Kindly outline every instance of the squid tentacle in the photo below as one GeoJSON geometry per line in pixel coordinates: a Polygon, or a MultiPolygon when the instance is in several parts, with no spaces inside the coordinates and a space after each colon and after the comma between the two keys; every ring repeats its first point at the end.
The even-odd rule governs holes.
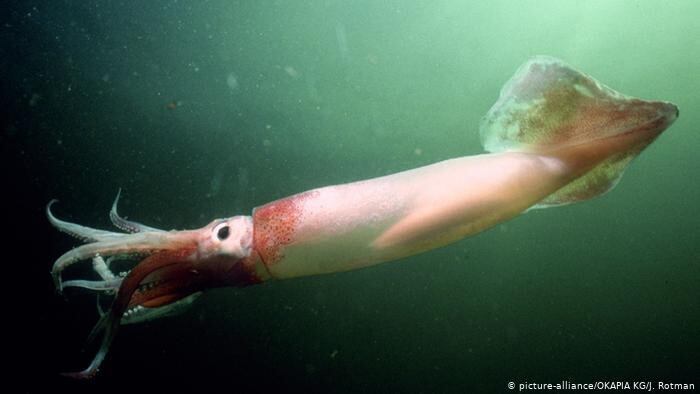
{"type": "Polygon", "coordinates": [[[200,291],[166,305],[155,307],[146,307],[138,305],[127,310],[122,317],[121,325],[138,323],[164,317],[173,316],[181,313],[188,309],[199,296],[203,293],[200,291]]]}
{"type": "Polygon", "coordinates": [[[128,234],[119,233],[96,229],[61,220],[57,218],[51,213],[51,206],[59,200],[53,199],[47,204],[46,211],[50,223],[60,231],[68,234],[85,242],[97,242],[120,239],[128,234]]]}
{"type": "Polygon", "coordinates": [[[96,281],[88,280],[71,280],[62,282],[62,288],[71,287],[76,287],[85,288],[90,290],[101,291],[114,291],[118,289],[121,283],[123,278],[116,278],[109,280],[96,281]]]}
{"type": "Polygon", "coordinates": [[[105,281],[111,280],[115,278],[115,276],[109,268],[109,264],[114,260],[114,256],[110,257],[105,261],[98,253],[93,259],[93,268],[98,275],[105,281]]]}
{"type": "Polygon", "coordinates": [[[104,360],[120,324],[133,323],[178,313],[192,303],[202,293],[186,282],[182,289],[168,285],[160,286],[160,279],[165,278],[184,280],[193,272],[192,259],[196,254],[201,231],[197,230],[175,231],[168,232],[126,220],[117,214],[118,193],[110,212],[110,219],[116,227],[131,234],[100,230],[60,220],[53,215],[50,208],[57,200],[52,200],[47,206],[46,210],[50,223],[60,230],[85,242],[85,244],[66,252],[56,260],[51,271],[58,291],[65,287],[80,287],[98,292],[97,307],[101,317],[89,335],[88,344],[102,334],[102,339],[98,349],[89,366],[83,371],[63,374],[75,378],[89,378],[95,375],[104,360]],[[99,280],[78,279],[62,282],[61,273],[68,267],[83,260],[90,260],[99,280]],[[110,269],[110,264],[114,259],[141,259],[128,273],[117,275],[110,269]],[[99,300],[101,294],[116,294],[106,312],[102,310],[99,300]],[[143,283],[152,273],[158,278],[147,283],[143,283]]]}
{"type": "Polygon", "coordinates": [[[178,249],[190,240],[192,236],[192,231],[180,231],[178,232],[146,232],[131,234],[119,234],[120,237],[103,240],[86,244],[73,249],[65,253],[57,259],[52,268],[52,274],[56,287],[59,293],[62,289],[60,273],[68,267],[80,261],[102,256],[108,257],[143,254],[148,255],[161,251],[172,249],[178,249]]]}
{"type": "Polygon", "coordinates": [[[69,251],[65,253],[57,259],[53,266],[52,273],[56,286],[59,291],[62,289],[60,275],[63,270],[74,263],[84,260],[93,258],[98,255],[105,256],[126,255],[140,253],[149,254],[161,249],[165,239],[167,238],[165,233],[139,233],[137,234],[125,234],[118,239],[113,239],[85,244],[69,251]]]}
{"type": "MultiPolygon", "coordinates": [[[[111,273],[104,261],[97,260],[98,256],[112,257],[121,255],[150,254],[166,249],[179,247],[178,237],[182,236],[187,238],[186,232],[168,232],[127,220],[119,216],[117,212],[117,205],[121,192],[120,188],[110,212],[110,218],[115,226],[124,231],[131,232],[135,234],[126,234],[96,229],[61,220],[55,217],[51,211],[52,206],[57,200],[50,201],[46,208],[46,213],[51,224],[61,231],[82,240],[86,244],[68,251],[58,258],[52,267],[52,273],[56,287],[59,293],[62,289],[60,274],[65,268],[79,261],[94,258],[93,265],[95,270],[104,280],[108,280],[111,273]],[[167,242],[171,247],[163,247],[167,242]]],[[[86,282],[71,282],[72,286],[87,287],[93,285],[86,282]]]]}
{"type": "Polygon", "coordinates": [[[114,258],[108,258],[106,262],[98,253],[93,259],[93,270],[99,275],[102,280],[98,281],[88,280],[70,280],[62,283],[62,287],[78,287],[98,291],[113,292],[118,289],[124,275],[118,277],[110,270],[108,265],[114,258]]]}
{"type": "MultiPolygon", "coordinates": [[[[145,307],[141,305],[137,305],[129,308],[123,313],[120,324],[123,325],[140,323],[160,318],[178,315],[186,311],[204,292],[199,291],[193,293],[186,297],[166,305],[155,307],[145,307]]],[[[103,317],[109,310],[105,311],[100,303],[100,295],[98,292],[96,300],[96,306],[100,317],[103,317]]]]}
{"type": "Polygon", "coordinates": [[[124,313],[129,306],[132,296],[139,286],[142,280],[155,271],[173,265],[182,263],[182,259],[192,252],[192,248],[173,251],[165,251],[151,255],[138,264],[124,279],[108,313],[100,319],[89,335],[88,342],[92,341],[100,333],[104,330],[104,335],[97,353],[87,368],[79,372],[65,373],[62,375],[76,378],[87,379],[91,378],[96,374],[108,351],[109,347],[115,336],[124,313]]]}
{"type": "Polygon", "coordinates": [[[112,207],[110,211],[110,219],[114,226],[124,231],[129,233],[150,232],[164,232],[164,230],[159,229],[144,225],[140,223],[128,220],[120,216],[117,211],[117,207],[121,192],[121,188],[120,188],[114,201],[112,207]]]}

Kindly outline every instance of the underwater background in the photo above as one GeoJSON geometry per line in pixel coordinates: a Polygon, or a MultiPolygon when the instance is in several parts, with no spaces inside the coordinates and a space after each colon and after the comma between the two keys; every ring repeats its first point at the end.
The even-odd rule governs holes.
{"type": "Polygon", "coordinates": [[[0,64],[3,111],[1,142],[5,220],[5,284],[10,284],[3,325],[11,330],[4,360],[13,363],[7,381],[12,392],[110,392],[173,391],[260,392],[274,390],[316,392],[499,392],[510,382],[660,381],[699,384],[700,368],[700,224],[700,133],[700,3],[693,1],[228,1],[91,1],[5,1],[0,28],[0,64]],[[145,224],[168,229],[197,228],[218,217],[246,214],[266,202],[316,187],[375,177],[481,151],[478,122],[495,101],[500,89],[521,63],[538,53],[558,57],[624,94],[675,102],[681,118],[633,163],[615,190],[595,200],[561,208],[533,211],[474,237],[425,254],[360,271],[209,291],[185,314],[121,329],[96,381],[71,381],[57,374],[86,367],[95,350],[80,351],[98,316],[93,295],[82,292],[56,295],[48,272],[54,260],[78,242],[50,227],[44,215],[45,203],[57,197],[56,216],[81,224],[109,229],[108,210],[121,187],[120,213],[145,224]]]}

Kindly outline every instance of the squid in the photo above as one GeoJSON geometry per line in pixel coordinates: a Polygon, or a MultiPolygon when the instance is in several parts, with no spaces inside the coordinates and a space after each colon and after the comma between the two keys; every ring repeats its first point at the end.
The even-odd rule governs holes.
{"type": "Polygon", "coordinates": [[[92,332],[89,339],[102,338],[95,357],[86,369],[65,375],[77,378],[90,378],[96,375],[121,324],[128,324],[177,313],[207,289],[230,286],[243,287],[270,281],[353,270],[414,255],[452,243],[490,228],[531,209],[552,207],[592,199],[615,187],[629,163],[679,117],[678,107],[669,102],[643,100],[623,95],[557,59],[540,55],[525,62],[502,88],[500,96],[482,120],[479,129],[481,140],[487,153],[450,159],[434,164],[368,180],[318,188],[274,201],[253,209],[252,214],[216,219],[198,230],[164,231],[122,218],[117,211],[118,194],[109,216],[120,232],[99,230],[60,220],[52,214],[53,201],[46,206],[49,220],[56,228],[86,242],[57,258],[51,271],[58,292],[69,287],[84,288],[112,298],[92,332]],[[64,269],[84,261],[91,261],[94,273],[87,279],[63,280],[64,269]],[[118,260],[137,261],[129,271],[115,274],[113,268],[118,260]]]}

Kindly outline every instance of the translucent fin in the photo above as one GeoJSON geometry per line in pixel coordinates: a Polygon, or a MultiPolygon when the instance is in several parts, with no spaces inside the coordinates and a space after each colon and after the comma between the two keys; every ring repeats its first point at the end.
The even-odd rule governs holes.
{"type": "Polygon", "coordinates": [[[480,135],[484,148],[490,152],[530,150],[539,147],[548,147],[575,144],[614,135],[623,131],[626,122],[616,122],[616,118],[624,115],[629,106],[639,101],[619,93],[603,85],[591,77],[576,70],[558,59],[538,55],[521,66],[502,89],[498,100],[482,120],[480,127],[480,135]]]}
{"type": "Polygon", "coordinates": [[[539,209],[559,206],[586,200],[602,195],[614,188],[620,180],[628,164],[635,158],[639,151],[629,151],[609,158],[600,164],[583,176],[578,178],[549,196],[533,207],[535,209],[539,209]]]}
{"type": "Polygon", "coordinates": [[[503,87],[498,100],[483,118],[480,127],[480,135],[484,148],[491,152],[505,152],[510,151],[536,153],[560,158],[568,164],[572,163],[576,179],[541,202],[537,207],[560,205],[588,199],[605,193],[616,185],[630,161],[677,118],[677,109],[672,103],[647,101],[626,96],[613,90],[555,58],[538,56],[524,63],[503,87]]]}

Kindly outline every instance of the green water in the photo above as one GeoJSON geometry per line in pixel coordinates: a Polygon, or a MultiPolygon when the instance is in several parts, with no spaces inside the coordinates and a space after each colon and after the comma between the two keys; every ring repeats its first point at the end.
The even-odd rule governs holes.
{"type": "Polygon", "coordinates": [[[2,148],[16,215],[16,242],[23,246],[22,281],[34,283],[19,307],[26,310],[17,325],[26,344],[17,364],[31,376],[27,391],[44,392],[33,384],[84,391],[140,390],[147,386],[165,390],[354,392],[504,392],[508,382],[661,381],[698,384],[700,245],[698,230],[700,119],[700,3],[693,1],[227,1],[99,1],[25,1],[6,4],[1,37],[2,100],[10,116],[3,121],[2,148]],[[584,204],[531,212],[475,237],[426,254],[356,272],[278,282],[245,289],[219,289],[204,295],[189,313],[120,331],[98,382],[86,385],[60,379],[55,372],[85,367],[92,353],[79,353],[84,339],[97,317],[90,295],[72,293],[67,302],[53,293],[47,273],[54,259],[76,243],[50,228],[41,211],[48,200],[59,197],[56,214],[86,225],[108,228],[108,207],[119,187],[123,187],[122,214],[153,226],[178,229],[200,227],[216,217],[250,213],[253,207],[310,188],[373,177],[481,151],[477,130],[480,118],[495,101],[501,86],[526,59],[539,53],[558,57],[627,95],[675,102],[681,118],[634,162],[614,192],[584,204]]]}

